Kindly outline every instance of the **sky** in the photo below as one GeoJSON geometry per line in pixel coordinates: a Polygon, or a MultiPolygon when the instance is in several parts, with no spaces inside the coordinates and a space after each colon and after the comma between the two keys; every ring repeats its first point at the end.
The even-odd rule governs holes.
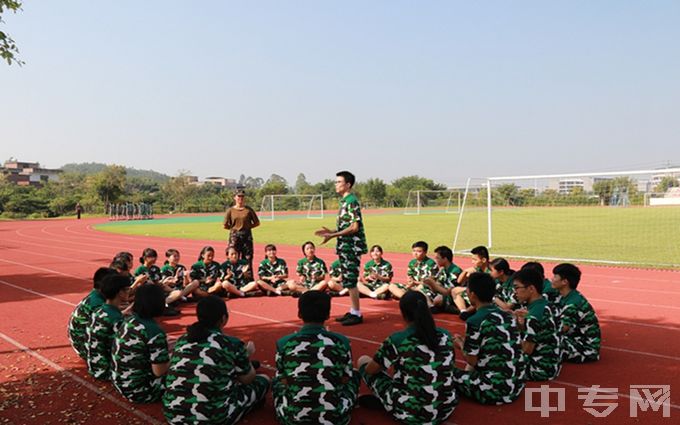
{"type": "Polygon", "coordinates": [[[13,157],[55,168],[71,162],[113,163],[175,175],[183,169],[201,177],[280,174],[292,184],[301,171],[311,183],[333,177],[336,171],[349,168],[361,180],[375,177],[390,181],[401,176],[417,174],[451,185],[463,183],[467,177],[625,170],[680,164],[680,6],[678,1],[410,1],[114,1],[26,1],[20,13],[4,14],[2,28],[17,41],[24,66],[0,64],[0,161],[13,157]]]}

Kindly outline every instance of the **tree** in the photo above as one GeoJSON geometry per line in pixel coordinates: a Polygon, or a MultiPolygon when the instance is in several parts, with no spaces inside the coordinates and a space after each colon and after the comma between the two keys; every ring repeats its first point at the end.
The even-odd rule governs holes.
{"type": "Polygon", "coordinates": [[[172,206],[173,210],[180,212],[184,210],[184,202],[191,197],[194,192],[196,192],[196,187],[190,184],[189,177],[189,173],[185,171],[180,171],[178,175],[166,183],[161,188],[161,195],[164,200],[172,206]]]}
{"type": "Polygon", "coordinates": [[[608,205],[610,201],[612,195],[613,189],[612,180],[608,179],[603,179],[595,182],[592,187],[594,192],[598,197],[601,205],[608,205]]]}
{"type": "MultiPolygon", "coordinates": [[[[0,30],[0,56],[10,65],[15,62],[18,65],[23,65],[24,62],[18,59],[19,51],[13,39],[6,33],[0,30]]],[[[0,23],[4,23],[2,17],[2,13],[8,10],[15,13],[21,9],[22,3],[16,0],[0,0],[0,23]]]]}
{"type": "Polygon", "coordinates": [[[106,204],[118,201],[121,196],[125,193],[126,183],[126,172],[125,167],[116,165],[109,166],[101,172],[92,177],[92,186],[99,199],[106,204]]]}
{"type": "Polygon", "coordinates": [[[297,176],[295,185],[294,190],[296,194],[304,194],[308,193],[310,188],[311,188],[311,185],[307,182],[306,177],[303,173],[301,173],[297,176]]]}
{"type": "MultiPolygon", "coordinates": [[[[510,183],[498,186],[495,190],[495,193],[499,202],[503,205],[509,206],[514,205],[519,195],[520,188],[517,185],[510,183]]],[[[494,192],[491,193],[494,194],[494,192]]]]}
{"type": "Polygon", "coordinates": [[[363,184],[361,190],[362,199],[366,204],[370,203],[376,206],[380,206],[384,205],[385,199],[387,195],[387,186],[383,180],[377,178],[373,178],[368,180],[363,184]]]}
{"type": "Polygon", "coordinates": [[[663,193],[667,192],[669,188],[676,187],[680,187],[680,181],[676,178],[672,176],[664,176],[656,186],[654,191],[658,193],[663,193]]]}

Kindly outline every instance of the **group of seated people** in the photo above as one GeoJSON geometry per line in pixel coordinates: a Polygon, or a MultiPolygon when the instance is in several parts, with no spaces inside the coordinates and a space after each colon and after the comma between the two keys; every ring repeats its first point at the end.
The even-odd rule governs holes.
{"type": "Polygon", "coordinates": [[[180,265],[178,251],[168,249],[166,263],[160,268],[155,265],[157,254],[151,249],[144,250],[139,267],[132,274],[132,256],[125,252],[117,254],[108,268],[99,268],[94,275],[94,289],[78,304],[69,321],[69,338],[74,349],[87,364],[89,373],[97,380],[110,380],[121,395],[133,403],[162,402],[164,414],[169,423],[236,423],[249,411],[262,405],[271,387],[277,420],[283,424],[348,424],[355,404],[388,411],[394,419],[404,424],[443,423],[457,407],[460,394],[483,404],[509,404],[518,398],[527,381],[550,381],[559,375],[562,362],[584,363],[599,360],[600,330],[595,312],[577,288],[582,273],[576,266],[567,263],[554,266],[552,281],[546,280],[540,263],[528,263],[515,273],[504,259],[490,260],[485,246],[472,249],[473,266],[464,270],[452,263],[451,249],[437,247],[434,260],[427,257],[427,244],[419,241],[413,245],[414,258],[410,263],[406,284],[392,284],[392,271],[379,246],[374,246],[364,274],[365,295],[376,298],[388,293],[398,299],[404,328],[385,339],[373,356],[362,356],[353,363],[350,340],[323,325],[330,318],[331,291],[342,291],[321,279],[307,282],[308,270],[323,261],[314,256],[314,245],[303,245],[305,256],[298,264],[299,280],[289,280],[284,260],[276,257],[276,248],[269,244],[257,280],[248,279],[249,265],[228,248],[228,260],[221,265],[214,261],[214,250],[208,246],[201,251],[200,260],[188,271],[180,265]],[[298,315],[304,323],[299,331],[276,341],[275,378],[256,373],[260,363],[251,359],[256,346],[224,333],[230,315],[221,294],[244,295],[248,286],[281,295],[285,290],[299,294],[298,315]],[[197,319],[177,341],[171,353],[165,333],[157,321],[171,305],[189,297],[197,300],[197,319]],[[465,335],[454,335],[435,325],[432,311],[459,311],[466,324],[465,335]],[[357,396],[362,378],[374,395],[357,396]],[[456,367],[454,346],[462,352],[465,367],[456,367]]]}

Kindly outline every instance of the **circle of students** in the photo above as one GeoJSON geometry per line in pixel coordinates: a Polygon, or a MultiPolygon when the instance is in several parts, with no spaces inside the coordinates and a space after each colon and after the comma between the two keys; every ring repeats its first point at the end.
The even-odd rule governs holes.
{"type": "Polygon", "coordinates": [[[398,298],[405,329],[388,336],[373,356],[363,356],[353,365],[349,339],[324,327],[330,316],[331,296],[345,296],[339,264],[333,263],[329,273],[323,260],[316,256],[313,242],[302,244],[303,257],[296,266],[297,279],[289,279],[286,262],[277,256],[276,246],[268,244],[255,281],[248,263],[232,248],[226,248],[227,261],[220,265],[211,246],[204,247],[189,271],[180,264],[180,251],[168,249],[164,266],[158,268],[156,250],[146,248],[134,273],[132,254],[123,251],[115,256],[108,268],[99,268],[94,275],[94,290],[78,304],[69,321],[69,338],[74,349],[87,363],[89,373],[97,380],[110,380],[122,396],[134,403],[162,402],[164,414],[169,423],[232,424],[263,404],[266,393],[272,389],[276,417],[281,424],[348,424],[355,404],[388,411],[396,421],[407,424],[437,424],[447,420],[463,395],[485,405],[515,402],[527,381],[545,381],[557,378],[563,361],[581,363],[599,360],[600,328],[593,308],[577,289],[582,274],[576,266],[567,263],[554,266],[552,280],[545,279],[542,264],[530,261],[515,273],[504,258],[489,259],[488,250],[481,245],[471,251],[472,266],[463,270],[454,263],[450,248],[442,246],[435,249],[434,259],[427,256],[428,244],[421,241],[412,245],[413,257],[404,283],[392,282],[393,271],[380,246],[373,246],[358,289],[363,296],[383,300],[398,298]],[[276,341],[275,378],[257,372],[259,362],[251,359],[256,347],[223,332],[230,316],[223,297],[237,298],[252,294],[278,296],[289,294],[298,297],[298,316],[304,324],[299,331],[276,341]],[[197,321],[177,340],[171,355],[166,334],[155,320],[160,316],[180,314],[171,307],[181,302],[197,301],[197,321]],[[433,313],[459,314],[466,323],[465,335],[453,335],[434,324],[433,313]],[[374,395],[357,396],[362,378],[374,395]],[[454,346],[463,352],[464,367],[456,367],[454,346]]]}

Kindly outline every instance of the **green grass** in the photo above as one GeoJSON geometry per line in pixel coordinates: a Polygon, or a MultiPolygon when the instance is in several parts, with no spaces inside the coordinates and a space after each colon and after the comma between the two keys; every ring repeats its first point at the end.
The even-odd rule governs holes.
{"type": "MultiPolygon", "coordinates": [[[[495,208],[493,215],[493,253],[520,256],[553,257],[625,262],[641,265],[680,265],[680,208],[549,207],[545,208],[495,208]]],[[[409,252],[411,244],[417,240],[426,240],[432,248],[441,245],[452,246],[459,214],[430,214],[415,216],[390,213],[378,215],[365,214],[368,244],[381,244],[387,252],[409,252]]],[[[226,241],[226,231],[222,230],[222,216],[197,216],[133,222],[115,222],[97,226],[99,230],[126,234],[226,241]]],[[[317,220],[296,216],[289,216],[264,223],[253,232],[256,241],[292,245],[298,245],[307,240],[319,240],[312,233],[323,225],[333,228],[334,217],[317,220]]],[[[487,244],[486,209],[470,209],[465,212],[457,246],[459,250],[487,244]]]]}

